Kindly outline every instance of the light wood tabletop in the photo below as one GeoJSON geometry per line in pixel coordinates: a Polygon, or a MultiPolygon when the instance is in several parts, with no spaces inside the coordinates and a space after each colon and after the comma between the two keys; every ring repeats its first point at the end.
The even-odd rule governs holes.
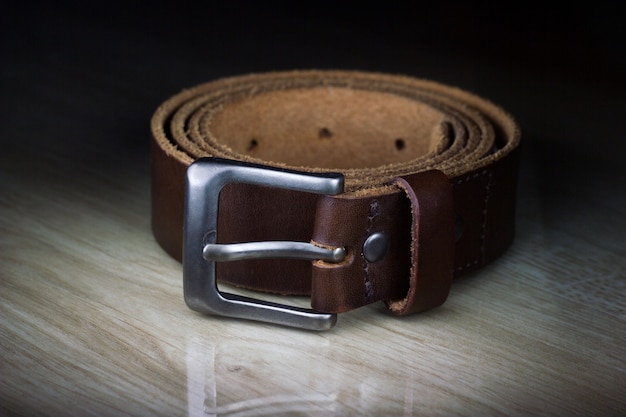
{"type": "MultiPolygon", "coordinates": [[[[195,40],[202,31],[179,24],[158,35],[152,32],[168,14],[151,12],[140,25],[125,25],[124,15],[111,24],[112,11],[26,5],[15,15],[4,40],[9,59],[2,68],[2,137],[0,181],[0,415],[154,416],[351,415],[626,415],[626,148],[621,125],[626,109],[623,90],[600,78],[565,77],[485,62],[477,63],[452,54],[443,56],[426,48],[421,66],[414,59],[402,66],[402,52],[386,46],[368,52],[389,58],[388,67],[362,68],[395,71],[455,84],[500,103],[519,119],[524,133],[518,195],[516,240],[508,252],[492,265],[454,283],[448,302],[436,310],[400,319],[390,316],[380,304],[339,315],[337,327],[325,332],[311,332],[246,321],[205,316],[187,309],[182,297],[181,265],[159,248],[150,231],[149,118],[160,101],[186,87],[223,75],[289,66],[336,65],[315,47],[318,61],[288,58],[289,42],[278,48],[276,60],[259,61],[255,45],[246,49],[250,63],[221,43],[195,40]],[[222,60],[218,68],[204,46],[222,60]]],[[[358,47],[351,60],[338,61],[343,66],[368,65],[358,47]]],[[[291,296],[279,301],[305,307],[309,300],[291,296]]],[[[338,50],[349,50],[347,43],[338,42],[338,50]]],[[[247,42],[235,37],[234,48],[247,42]]]]}

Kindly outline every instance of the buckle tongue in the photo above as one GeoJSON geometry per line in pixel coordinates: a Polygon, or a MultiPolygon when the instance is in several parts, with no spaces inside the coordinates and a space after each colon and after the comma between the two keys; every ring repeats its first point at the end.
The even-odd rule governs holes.
{"type": "Polygon", "coordinates": [[[330,262],[340,262],[346,256],[343,248],[327,249],[305,242],[282,241],[256,242],[229,244],[217,244],[218,204],[220,190],[229,183],[245,183],[327,195],[335,195],[343,192],[344,178],[340,173],[306,173],[216,158],[201,158],[190,165],[187,171],[183,241],[183,277],[185,302],[193,310],[216,315],[248,319],[313,330],[327,330],[336,324],[336,314],[320,313],[312,310],[274,303],[218,291],[214,262],[266,258],[291,258],[313,260],[321,259],[330,262]]]}

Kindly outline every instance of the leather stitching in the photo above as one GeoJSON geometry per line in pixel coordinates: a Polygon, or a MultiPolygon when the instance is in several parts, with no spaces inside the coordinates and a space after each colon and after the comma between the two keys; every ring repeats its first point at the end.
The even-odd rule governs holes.
{"type": "Polygon", "coordinates": [[[483,200],[483,204],[481,224],[481,231],[477,257],[463,265],[458,266],[456,270],[458,273],[478,265],[482,262],[484,255],[487,220],[487,211],[493,174],[492,170],[485,169],[468,176],[457,180],[453,183],[455,186],[475,180],[487,176],[487,181],[484,188],[485,192],[485,196],[483,200]]]}
{"type": "MultiPolygon", "coordinates": [[[[368,220],[366,231],[366,238],[371,235],[372,231],[373,223],[376,218],[380,213],[380,209],[378,201],[374,199],[370,203],[369,211],[367,220],[368,220]]],[[[373,290],[372,284],[369,278],[369,263],[364,256],[362,252],[361,255],[363,261],[364,277],[365,295],[367,300],[370,301],[372,300],[374,295],[373,290]]]]}

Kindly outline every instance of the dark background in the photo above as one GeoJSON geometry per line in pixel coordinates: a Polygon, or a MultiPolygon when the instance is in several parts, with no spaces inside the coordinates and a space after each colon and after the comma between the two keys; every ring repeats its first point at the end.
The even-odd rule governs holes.
{"type": "MultiPolygon", "coordinates": [[[[161,2],[25,2],[4,5],[2,16],[2,122],[13,124],[27,112],[44,112],[53,105],[68,105],[67,119],[88,121],[99,127],[124,124],[138,136],[147,136],[150,113],[162,100],[183,88],[221,76],[278,69],[340,68],[392,72],[433,79],[465,88],[489,98],[510,110],[530,131],[542,132],[554,112],[559,118],[573,109],[559,108],[579,101],[593,113],[608,100],[623,98],[626,67],[624,13],[619,2],[560,2],[559,6],[537,2],[413,2],[402,5],[380,2],[255,2],[251,1],[161,2]],[[37,102],[45,94],[48,103],[37,102]]],[[[570,118],[589,118],[584,108],[570,118]]]]}

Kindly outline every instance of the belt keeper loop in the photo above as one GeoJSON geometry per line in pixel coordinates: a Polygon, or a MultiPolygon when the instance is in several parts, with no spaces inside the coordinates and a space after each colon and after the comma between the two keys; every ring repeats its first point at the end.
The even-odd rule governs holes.
{"type": "Polygon", "coordinates": [[[427,310],[442,305],[447,298],[452,284],[454,268],[454,231],[455,219],[452,186],[444,172],[437,170],[432,170],[394,179],[394,183],[404,191],[411,204],[412,216],[411,262],[409,290],[405,298],[386,302],[389,309],[395,315],[402,316],[427,310]]]}

